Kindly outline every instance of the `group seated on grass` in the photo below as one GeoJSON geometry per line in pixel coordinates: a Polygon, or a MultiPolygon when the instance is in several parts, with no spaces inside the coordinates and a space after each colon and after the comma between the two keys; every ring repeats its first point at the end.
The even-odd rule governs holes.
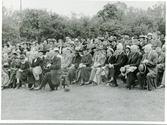
{"type": "Polygon", "coordinates": [[[165,88],[165,82],[164,80],[165,76],[165,38],[161,38],[161,34],[158,32],[153,33],[148,33],[148,35],[141,35],[138,37],[129,37],[128,35],[124,35],[119,39],[114,36],[111,36],[107,38],[102,37],[98,37],[94,39],[72,39],[67,36],[64,43],[62,39],[57,40],[53,39],[48,39],[41,42],[24,42],[16,45],[12,45],[9,42],[3,46],[2,53],[2,90],[9,88],[18,89],[23,86],[28,85],[29,90],[40,90],[45,87],[48,82],[51,91],[56,90],[62,87],[66,90],[70,90],[70,84],[78,84],[81,86],[93,84],[91,85],[95,86],[101,84],[106,84],[106,86],[114,87],[118,87],[119,83],[117,84],[118,78],[122,80],[124,84],[126,89],[130,90],[136,87],[140,89],[145,89],[149,91],[152,91],[158,88],[165,88]]]}

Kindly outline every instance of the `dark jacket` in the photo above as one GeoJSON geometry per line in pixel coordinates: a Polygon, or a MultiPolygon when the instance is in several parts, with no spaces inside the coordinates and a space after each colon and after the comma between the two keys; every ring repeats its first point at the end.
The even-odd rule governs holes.
{"type": "Polygon", "coordinates": [[[127,62],[128,59],[126,54],[122,53],[119,55],[118,54],[118,58],[117,56],[114,64],[113,63],[114,68],[117,73],[120,73],[120,68],[124,66],[127,62]]]}
{"type": "Polygon", "coordinates": [[[36,58],[32,60],[31,68],[32,67],[41,66],[42,69],[42,59],[39,57],[38,56],[36,63],[35,60],[36,58]]]}
{"type": "Polygon", "coordinates": [[[52,84],[56,85],[59,84],[60,84],[61,77],[62,73],[61,68],[61,58],[54,56],[53,59],[50,60],[51,65],[50,69],[51,75],[51,80],[52,84]]]}
{"type": "Polygon", "coordinates": [[[138,67],[141,61],[142,57],[142,55],[141,54],[136,52],[137,53],[133,54],[131,53],[129,56],[127,63],[127,65],[134,66],[138,67]]]}

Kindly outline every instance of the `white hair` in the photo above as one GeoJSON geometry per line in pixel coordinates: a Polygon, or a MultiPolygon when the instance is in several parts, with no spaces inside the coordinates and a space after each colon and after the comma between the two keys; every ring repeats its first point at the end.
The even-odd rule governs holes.
{"type": "Polygon", "coordinates": [[[136,45],[131,45],[130,48],[138,49],[138,46],[136,45]]]}
{"type": "Polygon", "coordinates": [[[123,50],[123,46],[122,43],[118,43],[117,46],[117,50],[123,50]]]}

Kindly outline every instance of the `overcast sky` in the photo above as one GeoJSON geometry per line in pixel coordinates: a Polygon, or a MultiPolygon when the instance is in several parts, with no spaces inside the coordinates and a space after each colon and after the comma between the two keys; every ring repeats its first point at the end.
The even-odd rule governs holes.
{"type": "MultiPolygon", "coordinates": [[[[68,16],[70,17],[71,13],[73,12],[77,14],[83,13],[85,16],[89,16],[91,17],[97,13],[98,11],[102,9],[104,5],[106,5],[108,2],[113,3],[118,1],[106,1],[102,0],[98,1],[88,0],[67,0],[46,0],[21,0],[22,2],[22,9],[29,8],[40,8],[44,9],[44,8],[48,10],[48,11],[52,11],[57,13],[58,14],[68,16]]],[[[131,6],[139,8],[146,9],[149,7],[151,7],[159,1],[123,1],[121,0],[121,2],[125,2],[128,7],[131,6]]],[[[11,7],[18,10],[20,7],[20,0],[2,0],[2,4],[7,7],[11,7]]]]}

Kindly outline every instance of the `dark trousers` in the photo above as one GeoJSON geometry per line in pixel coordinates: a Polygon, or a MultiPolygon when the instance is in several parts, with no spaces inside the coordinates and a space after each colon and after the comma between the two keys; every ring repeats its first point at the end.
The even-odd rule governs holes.
{"type": "Polygon", "coordinates": [[[137,73],[137,78],[139,82],[141,88],[143,89],[144,86],[147,86],[148,90],[150,91],[157,87],[156,82],[156,73],[152,72],[150,72],[142,74],[140,73],[141,72],[137,73]]]}
{"type": "Polygon", "coordinates": [[[44,77],[42,81],[41,85],[44,86],[48,83],[50,87],[51,91],[52,90],[56,87],[51,83],[51,76],[50,72],[47,72],[44,77]]]}
{"type": "Polygon", "coordinates": [[[131,86],[135,84],[136,77],[136,73],[132,72],[129,72],[127,75],[127,77],[126,84],[129,89],[131,89],[131,86]]]}
{"type": "Polygon", "coordinates": [[[141,89],[145,88],[143,87],[146,86],[146,73],[142,74],[143,73],[138,72],[136,76],[137,76],[137,79],[139,83],[141,89]]]}
{"type": "Polygon", "coordinates": [[[161,85],[162,79],[164,72],[158,72],[157,70],[156,81],[157,86],[161,85]]]}

